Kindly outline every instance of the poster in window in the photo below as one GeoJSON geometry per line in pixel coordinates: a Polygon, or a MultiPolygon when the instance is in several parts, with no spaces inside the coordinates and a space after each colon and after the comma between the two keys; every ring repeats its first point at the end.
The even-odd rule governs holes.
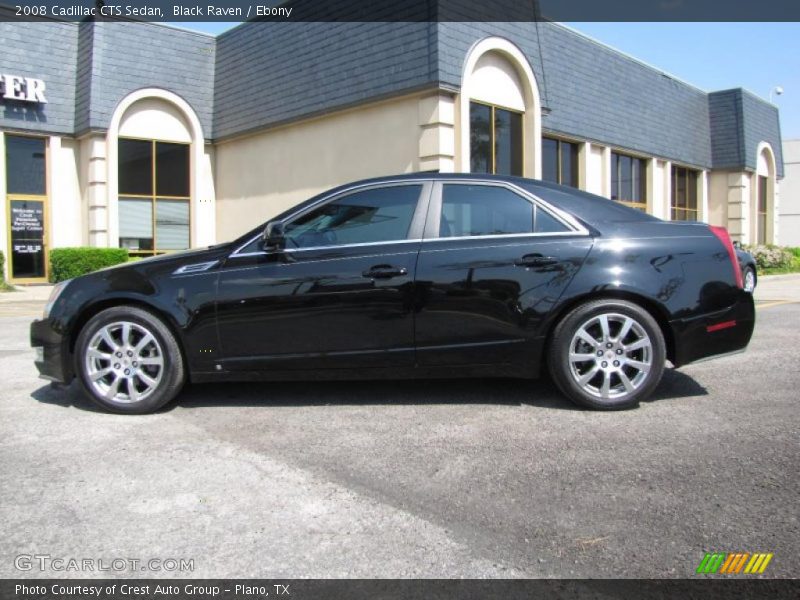
{"type": "Polygon", "coordinates": [[[26,278],[40,278],[45,276],[44,235],[44,207],[42,201],[30,200],[12,200],[10,204],[10,208],[12,276],[17,279],[26,278]]]}

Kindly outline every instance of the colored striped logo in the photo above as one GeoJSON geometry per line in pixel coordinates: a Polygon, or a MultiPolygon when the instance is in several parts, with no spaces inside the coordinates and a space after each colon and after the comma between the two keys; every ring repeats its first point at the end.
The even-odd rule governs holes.
{"type": "Polygon", "coordinates": [[[696,570],[696,574],[759,574],[763,573],[773,557],[773,553],[748,553],[706,553],[696,570]]]}

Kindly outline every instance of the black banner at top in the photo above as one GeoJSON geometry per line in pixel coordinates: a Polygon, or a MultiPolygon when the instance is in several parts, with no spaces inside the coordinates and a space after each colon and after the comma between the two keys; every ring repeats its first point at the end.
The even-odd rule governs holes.
{"type": "Polygon", "coordinates": [[[800,0],[369,0],[21,0],[17,2],[0,2],[0,21],[52,19],[78,21],[89,19],[136,20],[170,22],[224,21],[317,22],[324,21],[381,22],[512,22],[546,20],[566,22],[627,22],[800,21],[800,0]]]}

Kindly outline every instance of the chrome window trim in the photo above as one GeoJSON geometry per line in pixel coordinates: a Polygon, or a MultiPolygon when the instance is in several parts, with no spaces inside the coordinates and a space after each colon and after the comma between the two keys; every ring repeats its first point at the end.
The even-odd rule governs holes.
{"type": "Polygon", "coordinates": [[[548,232],[532,233],[500,234],[494,234],[470,236],[460,236],[429,238],[422,240],[423,243],[438,242],[443,242],[457,240],[473,240],[496,239],[510,239],[551,237],[569,237],[589,235],[588,231],[586,234],[572,231],[559,232],[547,233],[548,232]]]}
{"type": "MultiPolygon", "coordinates": [[[[421,187],[420,194],[409,231],[413,231],[418,224],[418,220],[422,219],[424,228],[424,219],[427,212],[427,205],[430,200],[431,193],[430,186],[435,180],[428,178],[423,179],[407,180],[401,179],[355,185],[326,196],[308,206],[290,213],[282,222],[288,222],[310,211],[323,204],[333,201],[342,196],[365,189],[381,187],[393,187],[401,185],[415,185],[421,187]]],[[[407,239],[363,243],[284,249],[283,252],[291,252],[377,245],[400,243],[413,243],[423,241],[419,239],[407,239]]],[[[262,234],[258,234],[235,249],[228,258],[248,257],[266,255],[270,253],[263,251],[242,253],[241,250],[249,245],[259,238],[262,234]]]]}
{"type": "Polygon", "coordinates": [[[591,236],[590,231],[571,215],[514,183],[500,180],[490,180],[466,178],[451,179],[444,178],[436,180],[429,205],[429,212],[423,241],[447,240],[484,239],[494,239],[511,238],[524,236],[531,237],[591,236]],[[536,209],[543,210],[570,230],[562,232],[541,232],[498,234],[475,236],[439,237],[439,223],[442,207],[442,193],[444,185],[454,185],[480,185],[505,188],[533,204],[536,209]]]}
{"type": "MultiPolygon", "coordinates": [[[[396,240],[388,241],[374,242],[347,244],[334,245],[299,248],[284,249],[280,252],[291,254],[300,252],[339,249],[358,247],[414,243],[419,243],[424,240],[417,238],[415,239],[396,240]]],[[[236,257],[258,256],[272,253],[262,251],[257,252],[235,254],[236,257]]],[[[256,236],[250,240],[249,244],[260,236],[256,236]]],[[[235,256],[232,253],[231,257],[235,256]]]]}

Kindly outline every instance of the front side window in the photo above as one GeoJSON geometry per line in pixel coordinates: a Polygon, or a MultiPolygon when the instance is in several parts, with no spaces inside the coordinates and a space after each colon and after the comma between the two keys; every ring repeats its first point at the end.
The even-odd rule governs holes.
{"type": "Polygon", "coordinates": [[[542,137],[542,180],[578,188],[578,144],[554,138],[542,137]]]}
{"type": "Polygon", "coordinates": [[[318,207],[290,222],[285,227],[287,248],[303,248],[397,241],[406,239],[416,208],[422,185],[400,185],[381,188],[375,188],[352,193],[318,207]]]}
{"type": "Polygon", "coordinates": [[[611,199],[640,210],[645,211],[647,207],[646,182],[646,159],[639,158],[616,152],[611,152],[611,199]]]}
{"type": "Polygon", "coordinates": [[[474,173],[480,173],[523,176],[523,117],[522,113],[476,102],[470,102],[470,170],[474,173]]]}
{"type": "Polygon", "coordinates": [[[698,172],[694,170],[681,167],[672,166],[671,216],[672,220],[681,221],[698,221],[698,198],[697,194],[698,172]]]}
{"type": "Polygon", "coordinates": [[[538,208],[527,199],[504,187],[484,185],[447,184],[443,186],[439,237],[443,238],[494,235],[507,235],[533,233],[552,233],[570,230],[562,223],[545,211],[538,208]]]}
{"type": "Polygon", "coordinates": [[[190,157],[188,144],[164,142],[155,140],[120,139],[118,156],[119,172],[119,227],[120,247],[127,248],[133,255],[149,255],[162,252],[187,249],[190,243],[190,157]]]}

